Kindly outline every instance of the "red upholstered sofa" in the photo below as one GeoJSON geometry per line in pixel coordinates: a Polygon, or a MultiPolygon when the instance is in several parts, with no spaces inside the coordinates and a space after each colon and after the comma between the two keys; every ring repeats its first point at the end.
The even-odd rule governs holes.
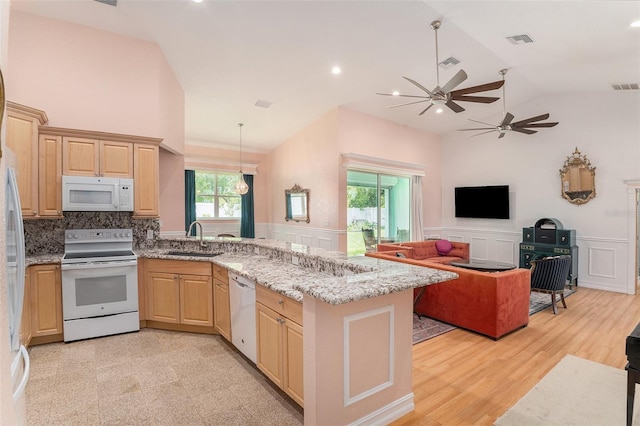
{"type": "Polygon", "coordinates": [[[409,258],[420,261],[448,264],[449,262],[454,260],[469,259],[469,243],[459,242],[449,242],[452,249],[445,254],[439,254],[438,250],[436,247],[437,240],[426,240],[424,241],[378,244],[377,249],[378,252],[393,252],[394,255],[399,251],[409,258]]]}
{"type": "Polygon", "coordinates": [[[368,256],[455,272],[459,275],[458,279],[426,286],[423,296],[414,310],[434,319],[442,321],[498,339],[508,333],[529,323],[530,271],[526,269],[516,269],[499,272],[485,272],[455,267],[439,263],[396,257],[396,251],[366,253],[368,256]]]}

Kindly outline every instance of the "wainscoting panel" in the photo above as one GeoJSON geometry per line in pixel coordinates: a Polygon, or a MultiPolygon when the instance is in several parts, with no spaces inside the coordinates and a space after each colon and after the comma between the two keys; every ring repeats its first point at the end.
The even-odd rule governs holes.
{"type": "Polygon", "coordinates": [[[336,251],[339,249],[339,238],[341,234],[346,234],[346,230],[342,231],[333,229],[322,228],[318,228],[293,224],[270,224],[270,237],[266,237],[272,239],[307,245],[307,246],[321,248],[325,250],[336,251]]]}
{"type": "Polygon", "coordinates": [[[393,385],[394,381],[394,305],[383,307],[343,317],[344,337],[344,407],[350,405],[393,385]],[[369,357],[369,353],[376,353],[377,357],[369,357]],[[361,363],[362,359],[367,359],[368,363],[361,363]],[[371,330],[377,330],[372,334],[371,330]]]}
{"type": "Polygon", "coordinates": [[[471,237],[470,242],[470,258],[478,260],[488,260],[488,239],[481,237],[471,237]]]}
{"type": "Polygon", "coordinates": [[[512,240],[508,239],[496,239],[496,261],[514,264],[519,264],[519,257],[514,257],[514,253],[518,252],[519,248],[518,243],[512,240]]]}
{"type": "MultiPolygon", "coordinates": [[[[629,255],[629,250],[635,250],[632,243],[625,239],[591,237],[578,234],[576,240],[578,248],[578,287],[592,288],[630,294],[635,294],[635,281],[634,266],[629,264],[629,258],[633,259],[633,254],[629,255]]],[[[519,265],[519,245],[522,241],[522,229],[512,231],[465,228],[429,228],[424,230],[424,235],[441,235],[453,241],[450,236],[462,236],[462,241],[470,243],[471,258],[501,261],[507,261],[519,265]]]]}
{"type": "Polygon", "coordinates": [[[616,277],[616,254],[614,249],[601,247],[590,247],[588,255],[589,263],[589,275],[592,276],[615,279],[616,277]]]}

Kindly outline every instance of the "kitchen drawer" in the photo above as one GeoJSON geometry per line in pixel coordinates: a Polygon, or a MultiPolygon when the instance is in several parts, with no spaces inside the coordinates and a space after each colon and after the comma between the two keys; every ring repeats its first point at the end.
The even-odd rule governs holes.
{"type": "Polygon", "coordinates": [[[302,303],[296,301],[281,294],[260,285],[256,285],[256,301],[270,308],[280,314],[286,317],[300,325],[302,325],[302,319],[303,315],[302,310],[302,303]]]}
{"type": "Polygon", "coordinates": [[[215,279],[226,284],[228,284],[228,271],[225,267],[218,265],[214,263],[213,266],[213,275],[214,279],[215,279]]]}
{"type": "Polygon", "coordinates": [[[211,276],[211,263],[209,262],[173,260],[149,259],[147,261],[147,270],[150,272],[158,272],[178,274],[211,276]]]}

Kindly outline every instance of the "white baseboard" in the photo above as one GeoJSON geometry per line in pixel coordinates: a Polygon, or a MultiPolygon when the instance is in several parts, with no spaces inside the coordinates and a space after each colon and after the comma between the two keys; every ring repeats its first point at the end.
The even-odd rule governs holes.
{"type": "Polygon", "coordinates": [[[350,424],[352,426],[386,425],[413,411],[414,409],[414,401],[413,403],[414,394],[411,393],[361,418],[350,424]]]}

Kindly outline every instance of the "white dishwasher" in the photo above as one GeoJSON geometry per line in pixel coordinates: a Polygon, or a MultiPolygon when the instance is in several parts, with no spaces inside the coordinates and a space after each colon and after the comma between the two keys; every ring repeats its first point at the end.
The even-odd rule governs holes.
{"type": "Polygon", "coordinates": [[[255,290],[255,283],[251,280],[233,273],[229,272],[229,291],[231,323],[232,344],[254,363],[257,361],[256,352],[256,324],[255,305],[256,301],[255,290]]]}

